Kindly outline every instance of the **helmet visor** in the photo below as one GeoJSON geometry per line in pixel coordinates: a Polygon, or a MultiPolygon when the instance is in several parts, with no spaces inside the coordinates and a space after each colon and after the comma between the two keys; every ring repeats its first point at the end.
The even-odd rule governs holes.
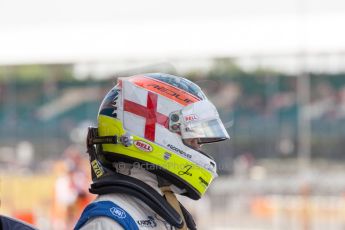
{"type": "Polygon", "coordinates": [[[203,100],[198,102],[191,104],[178,111],[173,112],[170,116],[170,122],[169,126],[171,129],[171,131],[177,130],[181,133],[182,139],[198,139],[198,143],[200,144],[216,142],[225,140],[229,138],[229,136],[224,126],[214,105],[210,101],[206,100],[203,100]]]}
{"type": "Polygon", "coordinates": [[[192,122],[182,125],[181,130],[181,134],[183,139],[190,139],[195,138],[199,139],[200,144],[216,142],[225,140],[229,138],[229,136],[224,126],[219,118],[215,118],[215,119],[197,122],[192,122]]]}

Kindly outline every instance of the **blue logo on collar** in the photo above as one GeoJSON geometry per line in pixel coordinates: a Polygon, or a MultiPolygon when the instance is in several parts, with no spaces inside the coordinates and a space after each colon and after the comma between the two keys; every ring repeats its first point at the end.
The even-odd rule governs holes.
{"type": "Polygon", "coordinates": [[[125,211],[121,209],[116,207],[112,207],[111,209],[110,207],[110,212],[115,216],[122,219],[126,218],[126,214],[125,211]]]}

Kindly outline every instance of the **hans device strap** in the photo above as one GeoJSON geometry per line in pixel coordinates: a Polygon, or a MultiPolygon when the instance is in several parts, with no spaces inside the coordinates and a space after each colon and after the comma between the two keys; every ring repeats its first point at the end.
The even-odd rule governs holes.
{"type": "Polygon", "coordinates": [[[167,201],[179,214],[182,217],[183,225],[181,228],[178,229],[182,230],[187,230],[187,226],[186,226],[183,214],[181,209],[180,204],[175,195],[171,190],[169,185],[165,187],[161,187],[161,191],[162,191],[167,201]]]}
{"type": "Polygon", "coordinates": [[[175,195],[172,191],[170,187],[171,183],[165,179],[159,176],[157,176],[158,185],[164,195],[165,198],[170,205],[179,213],[182,218],[184,223],[185,223],[182,228],[179,229],[184,230],[188,228],[188,229],[192,230],[196,230],[197,229],[196,225],[192,216],[187,210],[177,199],[175,195]]]}

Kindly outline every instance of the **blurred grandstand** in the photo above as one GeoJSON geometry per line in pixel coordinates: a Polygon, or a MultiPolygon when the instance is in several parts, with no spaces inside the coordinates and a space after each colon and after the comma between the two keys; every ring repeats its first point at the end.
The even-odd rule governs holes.
{"type": "MultiPolygon", "coordinates": [[[[2,175],[47,175],[42,186],[46,189],[45,198],[43,208],[34,214],[44,216],[42,212],[52,201],[49,192],[53,184],[50,172],[54,160],[61,159],[61,155],[69,145],[78,145],[82,151],[87,126],[95,124],[100,101],[105,94],[116,82],[116,78],[143,72],[167,72],[186,76],[200,85],[209,97],[219,108],[221,117],[233,139],[229,142],[209,147],[219,164],[220,176],[206,198],[201,201],[212,210],[207,219],[199,210],[194,210],[202,228],[211,222],[220,229],[227,229],[224,225],[240,229],[340,229],[345,226],[345,200],[343,196],[345,191],[345,172],[343,168],[345,143],[345,72],[276,71],[276,69],[258,65],[250,69],[242,65],[240,60],[225,58],[209,60],[207,68],[195,67],[173,68],[168,65],[157,65],[125,71],[115,71],[102,77],[92,75],[92,71],[87,72],[82,76],[78,75],[78,66],[69,64],[47,65],[7,66],[0,67],[0,122],[2,127],[0,131],[0,166],[2,175]]],[[[3,209],[9,214],[21,204],[3,202],[3,209]]],[[[6,199],[6,185],[0,186],[1,200],[6,199]]],[[[49,220],[39,220],[37,225],[45,227],[49,226],[49,220]]],[[[30,209],[33,204],[27,204],[26,208],[30,209]]],[[[14,182],[6,179],[7,185],[14,182]]],[[[7,199],[21,199],[16,196],[7,199]]]]}
{"type": "MultiPolygon", "coordinates": [[[[0,133],[0,143],[2,148],[14,148],[19,141],[28,141],[32,143],[35,150],[35,160],[39,160],[58,157],[65,147],[73,143],[83,143],[85,137],[79,132],[89,125],[95,124],[98,107],[105,92],[115,84],[117,77],[135,74],[133,70],[110,76],[106,79],[97,80],[91,76],[86,80],[79,80],[73,77],[73,65],[50,65],[46,66],[23,66],[1,67],[0,80],[0,119],[2,126],[0,133]]],[[[259,69],[248,71],[241,69],[232,59],[220,59],[214,61],[214,65],[207,70],[199,71],[184,71],[184,75],[198,83],[207,93],[209,97],[220,109],[222,119],[226,124],[233,140],[219,148],[228,150],[219,152],[218,158],[225,159],[227,165],[243,154],[247,154],[256,159],[274,159],[296,158],[298,154],[299,126],[299,115],[302,109],[299,99],[298,84],[298,75],[282,73],[267,69],[259,69]]],[[[313,159],[324,159],[337,161],[344,158],[343,154],[345,130],[345,74],[341,73],[334,74],[324,73],[307,73],[310,80],[310,102],[305,108],[311,123],[311,150],[313,159]]],[[[222,168],[222,173],[233,173],[233,167],[222,168]]],[[[162,71],[154,67],[143,71],[162,71]]],[[[3,153],[1,158],[12,157],[14,155],[7,156],[3,153]]],[[[168,70],[174,74],[177,70],[168,70]]],[[[31,165],[35,168],[40,166],[31,165]]]]}

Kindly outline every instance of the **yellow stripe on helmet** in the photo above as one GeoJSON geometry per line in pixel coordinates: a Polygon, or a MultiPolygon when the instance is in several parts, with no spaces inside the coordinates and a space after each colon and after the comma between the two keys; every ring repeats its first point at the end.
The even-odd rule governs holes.
{"type": "MultiPolygon", "coordinates": [[[[212,181],[214,179],[212,173],[205,169],[197,165],[193,162],[175,153],[170,151],[159,145],[138,136],[132,135],[134,144],[130,146],[126,147],[120,143],[118,144],[102,144],[103,151],[126,156],[140,160],[163,168],[175,176],[184,181],[200,193],[201,197],[204,194],[208,186],[212,181]]],[[[115,135],[119,137],[126,133],[120,120],[103,115],[98,115],[98,136],[113,136],[115,135]]]]}

